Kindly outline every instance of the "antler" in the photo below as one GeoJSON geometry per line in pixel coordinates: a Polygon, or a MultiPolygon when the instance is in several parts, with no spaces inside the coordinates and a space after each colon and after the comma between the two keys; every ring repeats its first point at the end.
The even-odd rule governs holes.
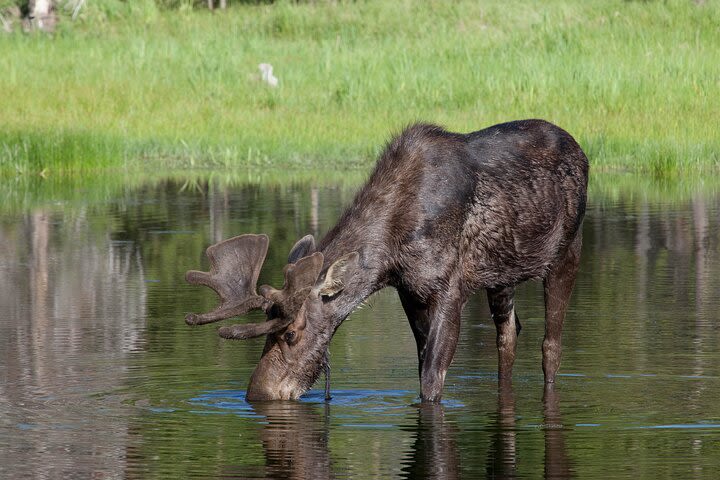
{"type": "Polygon", "coordinates": [[[211,312],[200,314],[189,313],[184,320],[190,325],[196,325],[205,324],[244,314],[253,309],[269,307],[269,302],[264,297],[257,295],[255,290],[258,277],[268,249],[269,241],[266,235],[247,234],[228,239],[209,247],[206,252],[211,264],[210,272],[190,271],[186,272],[186,279],[188,283],[205,285],[216,291],[220,298],[221,304],[211,312]]]}
{"type": "Polygon", "coordinates": [[[292,323],[319,276],[323,262],[323,255],[318,253],[302,258],[295,263],[288,264],[284,270],[285,284],[282,290],[277,290],[267,285],[260,286],[260,296],[255,291],[258,277],[268,249],[269,240],[266,235],[246,234],[229,239],[209,247],[206,252],[211,264],[210,272],[190,271],[186,272],[186,280],[193,285],[205,285],[216,291],[220,298],[221,304],[211,312],[200,314],[189,313],[184,320],[190,325],[201,325],[245,314],[253,309],[262,309],[268,313],[274,304],[277,308],[277,317],[257,324],[245,324],[222,327],[219,331],[220,336],[231,339],[246,339],[275,332],[284,328],[292,323]]]}
{"type": "MultiPolygon", "coordinates": [[[[283,290],[277,290],[267,285],[260,286],[260,293],[268,302],[268,304],[276,306],[278,310],[278,317],[259,324],[245,324],[223,327],[218,331],[221,337],[229,339],[246,339],[279,331],[297,320],[297,315],[315,283],[320,273],[323,263],[323,253],[316,253],[298,260],[295,264],[287,264],[284,270],[285,282],[283,290]]],[[[297,325],[299,329],[304,329],[304,316],[297,325]]]]}
{"type": "Polygon", "coordinates": [[[295,263],[286,264],[284,271],[285,283],[282,290],[277,290],[268,285],[262,285],[260,288],[260,294],[265,298],[271,301],[279,307],[284,316],[293,316],[297,314],[318,278],[323,264],[323,253],[317,252],[313,254],[302,258],[295,263]]]}

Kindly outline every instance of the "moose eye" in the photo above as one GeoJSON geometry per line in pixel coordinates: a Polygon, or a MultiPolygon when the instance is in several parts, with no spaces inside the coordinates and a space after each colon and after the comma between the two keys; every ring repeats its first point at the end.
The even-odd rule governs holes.
{"type": "Polygon", "coordinates": [[[294,340],[296,336],[296,332],[294,331],[288,331],[284,333],[284,338],[287,343],[292,343],[294,340]]]}

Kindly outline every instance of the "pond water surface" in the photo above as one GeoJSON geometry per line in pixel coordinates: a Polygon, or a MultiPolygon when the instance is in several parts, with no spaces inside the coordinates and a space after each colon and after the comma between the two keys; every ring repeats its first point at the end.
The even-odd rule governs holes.
{"type": "Polygon", "coordinates": [[[319,236],[330,228],[354,193],[354,186],[166,180],[93,192],[60,195],[41,186],[7,196],[0,213],[0,473],[3,478],[483,478],[719,478],[720,461],[720,192],[699,186],[670,195],[645,195],[642,188],[615,188],[612,181],[592,190],[585,225],[582,264],[566,323],[561,374],[554,390],[543,390],[540,351],[543,332],[542,285],[529,282],[519,290],[516,304],[523,324],[512,386],[498,387],[494,330],[483,294],[475,295],[464,310],[461,341],[447,379],[443,404],[419,406],[415,344],[394,291],[388,289],[371,298],[369,307],[353,314],[338,331],[331,345],[333,400],[324,403],[321,381],[302,401],[251,405],[244,401],[244,388],[262,349],[263,339],[232,343],[218,338],[215,326],[189,328],[182,322],[186,312],[208,310],[216,304],[212,291],[184,284],[185,270],[208,268],[204,250],[210,243],[242,233],[268,233],[272,244],[259,282],[282,285],[282,267],[293,242],[309,232],[319,236]]]}

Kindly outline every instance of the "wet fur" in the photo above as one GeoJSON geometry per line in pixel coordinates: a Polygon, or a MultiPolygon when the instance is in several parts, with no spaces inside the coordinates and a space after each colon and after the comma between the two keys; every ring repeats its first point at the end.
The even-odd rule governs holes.
{"type": "Polygon", "coordinates": [[[470,293],[486,288],[497,333],[499,376],[510,377],[515,356],[516,339],[520,326],[513,306],[514,286],[531,278],[545,280],[546,333],[543,345],[543,368],[546,383],[553,383],[561,356],[561,334],[566,310],[578,266],[589,169],[587,158],[575,140],[561,128],[543,120],[524,120],[501,124],[468,134],[453,133],[431,124],[412,125],[388,144],[369,179],[337,223],[319,244],[318,250],[324,254],[324,270],[345,252],[359,252],[359,272],[338,297],[326,302],[323,319],[333,332],[358,304],[374,292],[389,285],[397,289],[417,344],[422,400],[437,401],[441,395],[447,369],[451,363],[459,337],[460,315],[470,293]]]}
{"type": "Polygon", "coordinates": [[[459,275],[464,292],[469,293],[484,288],[516,284],[532,278],[544,278],[549,268],[564,252],[580,226],[584,214],[588,167],[587,159],[573,138],[562,129],[542,120],[526,120],[501,124],[467,135],[448,132],[435,125],[421,124],[411,126],[388,144],[369,180],[335,226],[320,243],[319,250],[325,254],[325,268],[343,253],[359,250],[363,267],[376,273],[374,290],[389,285],[404,289],[425,301],[447,289],[450,275],[459,275]]]}
{"type": "Polygon", "coordinates": [[[251,381],[254,398],[278,398],[272,389],[279,385],[281,398],[296,398],[313,385],[324,365],[326,348],[337,328],[351,312],[374,292],[387,286],[396,287],[417,343],[422,399],[437,402],[459,337],[460,315],[470,293],[486,288],[497,335],[499,377],[510,377],[515,355],[516,337],[520,327],[513,301],[515,284],[537,277],[545,281],[546,335],[543,344],[543,367],[546,383],[553,383],[560,359],[560,339],[565,312],[579,262],[581,226],[585,210],[588,169],[588,160],[572,136],[558,127],[540,119],[503,123],[469,134],[452,133],[432,124],[412,125],[388,143],[368,181],[316,249],[311,237],[300,240],[289,256],[291,261],[316,251],[322,253],[323,263],[315,288],[305,303],[308,329],[302,342],[295,346],[292,359],[285,358],[277,345],[282,339],[270,336],[263,357],[251,381]],[[342,291],[329,297],[318,294],[324,285],[330,285],[335,261],[351,258],[350,264],[343,266],[342,291]]]}

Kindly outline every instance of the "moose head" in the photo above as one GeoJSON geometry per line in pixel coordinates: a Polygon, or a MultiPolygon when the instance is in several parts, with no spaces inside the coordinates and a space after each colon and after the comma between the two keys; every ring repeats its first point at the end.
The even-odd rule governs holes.
{"type": "Polygon", "coordinates": [[[188,325],[202,325],[245,314],[252,310],[260,309],[268,316],[265,322],[226,326],[219,329],[219,335],[224,338],[241,340],[267,335],[266,343],[260,360],[251,377],[247,392],[247,400],[269,400],[296,399],[311,387],[327,362],[327,348],[337,325],[325,316],[324,304],[340,294],[357,269],[359,254],[355,252],[348,253],[324,269],[324,255],[316,250],[314,238],[309,235],[298,241],[292,249],[284,271],[285,283],[281,290],[263,284],[256,293],[256,285],[268,248],[269,240],[266,235],[245,234],[211,245],[206,251],[211,267],[210,272],[188,271],[185,278],[189,283],[205,285],[216,291],[220,298],[220,305],[211,312],[200,314],[188,314],[185,320],[188,325]]]}

